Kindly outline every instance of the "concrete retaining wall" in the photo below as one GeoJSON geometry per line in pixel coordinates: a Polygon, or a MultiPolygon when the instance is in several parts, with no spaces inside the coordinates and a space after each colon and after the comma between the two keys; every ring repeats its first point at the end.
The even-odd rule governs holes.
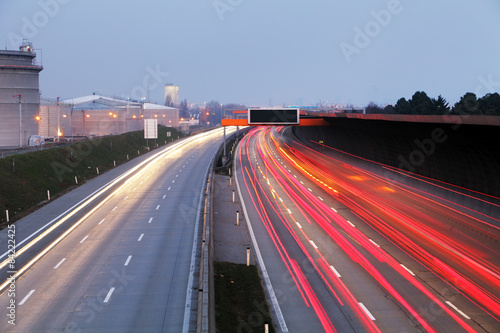
{"type": "Polygon", "coordinates": [[[323,141],[327,145],[355,155],[419,174],[492,195],[500,196],[500,128],[496,126],[432,123],[414,123],[393,121],[338,118],[329,118],[332,127],[294,127],[294,133],[303,140],[323,141]]]}

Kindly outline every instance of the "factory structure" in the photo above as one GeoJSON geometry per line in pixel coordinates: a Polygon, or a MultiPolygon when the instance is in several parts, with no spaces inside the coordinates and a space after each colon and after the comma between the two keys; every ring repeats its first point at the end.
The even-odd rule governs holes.
{"type": "MultiPolygon", "coordinates": [[[[144,119],[158,119],[158,125],[179,128],[180,124],[178,108],[150,103],[145,103],[123,98],[103,96],[95,94],[66,100],[54,99],[40,99],[39,74],[43,69],[42,65],[35,62],[36,56],[31,43],[24,41],[19,50],[6,50],[0,51],[0,149],[5,150],[28,146],[34,137],[42,137],[49,141],[58,141],[71,138],[86,138],[120,134],[126,132],[142,130],[144,126],[144,119]]],[[[172,96],[178,102],[178,86],[175,95],[175,88],[172,96]]]]}
{"type": "Polygon", "coordinates": [[[15,148],[27,145],[29,137],[34,134],[38,134],[38,118],[40,101],[39,88],[39,74],[43,69],[42,65],[36,62],[36,54],[31,43],[25,41],[18,50],[0,50],[0,148],[6,149],[11,148],[15,148]]]}
{"type": "Polygon", "coordinates": [[[114,135],[132,131],[143,130],[144,119],[158,119],[158,125],[177,128],[179,127],[179,109],[151,103],[141,103],[119,98],[110,97],[93,94],[92,95],[61,101],[50,106],[53,114],[58,112],[60,121],[62,121],[61,131],[63,136],[68,137],[83,136],[88,137],[114,135]]]}

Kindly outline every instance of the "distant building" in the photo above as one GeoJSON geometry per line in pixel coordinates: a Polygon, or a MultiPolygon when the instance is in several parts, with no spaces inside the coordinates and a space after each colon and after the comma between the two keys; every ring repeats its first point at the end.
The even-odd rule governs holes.
{"type": "Polygon", "coordinates": [[[42,99],[40,101],[39,113],[37,118],[39,122],[38,134],[43,137],[57,139],[61,137],[69,136],[71,131],[71,105],[55,100],[42,99]]]}
{"type": "Polygon", "coordinates": [[[143,119],[158,119],[158,124],[165,126],[179,128],[179,109],[150,103],[140,103],[118,98],[113,98],[94,94],[87,96],[72,99],[63,101],[63,104],[70,105],[69,114],[61,114],[61,117],[69,117],[69,132],[66,130],[65,136],[102,136],[120,134],[126,132],[141,130],[143,129],[143,119]]]}
{"type": "Polygon", "coordinates": [[[175,85],[171,84],[166,84],[165,87],[165,105],[174,106],[179,106],[179,87],[175,85]]]}
{"type": "Polygon", "coordinates": [[[39,111],[39,74],[44,68],[40,65],[36,64],[35,60],[36,56],[31,43],[24,42],[19,51],[7,50],[0,51],[0,149],[15,148],[28,145],[29,136],[38,134],[38,122],[37,118],[39,111]]]}

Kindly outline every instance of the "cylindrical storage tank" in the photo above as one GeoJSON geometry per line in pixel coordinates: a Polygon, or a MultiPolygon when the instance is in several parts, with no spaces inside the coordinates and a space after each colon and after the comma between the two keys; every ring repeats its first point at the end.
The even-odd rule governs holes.
{"type": "Polygon", "coordinates": [[[30,136],[39,134],[37,117],[39,112],[39,104],[40,100],[39,91],[39,74],[43,67],[35,65],[34,61],[36,54],[31,51],[7,51],[0,51],[0,149],[10,148],[14,148],[28,145],[28,140],[30,136]],[[21,95],[21,128],[19,118],[19,99],[18,95],[21,95]]]}

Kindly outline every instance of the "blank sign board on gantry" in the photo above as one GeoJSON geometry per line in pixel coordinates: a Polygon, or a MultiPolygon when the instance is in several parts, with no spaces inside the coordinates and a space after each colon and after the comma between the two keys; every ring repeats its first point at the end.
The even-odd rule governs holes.
{"type": "Polygon", "coordinates": [[[276,109],[272,108],[268,109],[257,108],[253,109],[251,107],[248,111],[248,125],[299,125],[299,109],[292,109],[288,108],[276,109]]]}

